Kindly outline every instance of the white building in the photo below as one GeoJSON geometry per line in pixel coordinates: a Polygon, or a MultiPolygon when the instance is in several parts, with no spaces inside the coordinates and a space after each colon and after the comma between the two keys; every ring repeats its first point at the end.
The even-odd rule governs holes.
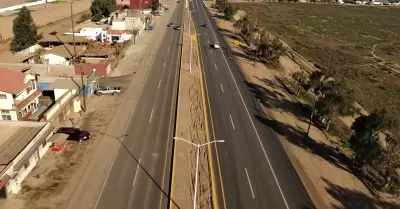
{"type": "Polygon", "coordinates": [[[52,135],[53,129],[49,123],[41,122],[13,121],[0,121],[0,131],[1,135],[0,142],[0,194],[5,197],[18,193],[21,189],[21,184],[28,174],[32,170],[48,149],[51,143],[47,142],[52,135]]]}
{"type": "Polygon", "coordinates": [[[24,120],[30,117],[37,109],[38,99],[41,94],[41,91],[37,89],[36,81],[34,76],[20,72],[18,71],[0,67],[0,112],[1,116],[0,120],[24,120]]]}
{"type": "Polygon", "coordinates": [[[122,42],[130,40],[132,38],[132,34],[127,34],[125,31],[121,30],[113,30],[109,29],[106,34],[107,40],[105,41],[110,42],[122,42]]]}
{"type": "MultiPolygon", "coordinates": [[[[104,29],[102,28],[81,28],[78,33],[74,33],[75,36],[87,37],[89,39],[95,41],[101,41],[102,39],[102,34],[104,33],[104,29]]],[[[68,33],[64,33],[64,35],[72,35],[72,32],[66,32],[68,33]]]]}
{"type": "MultiPolygon", "coordinates": [[[[74,45],[64,44],[52,48],[48,51],[42,56],[43,61],[45,64],[54,65],[70,65],[71,63],[71,58],[73,57],[74,53],[74,45]]],[[[79,45],[75,46],[76,51],[76,55],[79,56],[79,54],[86,48],[83,46],[79,45]]]]}

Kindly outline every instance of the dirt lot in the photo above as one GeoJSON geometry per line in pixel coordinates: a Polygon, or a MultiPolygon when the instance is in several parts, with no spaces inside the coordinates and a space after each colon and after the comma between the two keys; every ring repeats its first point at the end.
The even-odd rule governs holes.
{"type": "Polygon", "coordinates": [[[299,53],[322,69],[332,74],[337,79],[343,79],[349,87],[355,91],[357,99],[369,112],[378,107],[386,107],[395,115],[400,116],[400,68],[400,40],[398,36],[400,29],[398,22],[400,15],[400,9],[395,7],[349,6],[313,4],[265,3],[239,3],[239,9],[249,12],[251,19],[261,21],[266,30],[284,41],[299,53]]]}
{"type": "MultiPolygon", "coordinates": [[[[202,144],[207,142],[204,119],[202,97],[200,82],[200,69],[198,65],[198,56],[194,49],[193,58],[192,73],[189,72],[189,61],[190,39],[184,35],[183,39],[179,93],[177,121],[177,126],[175,135],[197,144],[202,144]]],[[[173,188],[172,191],[173,208],[190,208],[193,203],[194,188],[196,171],[196,147],[180,140],[175,141],[173,188]]],[[[211,198],[210,167],[208,163],[208,147],[205,146],[200,149],[199,166],[199,174],[197,190],[197,208],[209,209],[212,208],[211,198]]],[[[188,29],[187,25],[189,24],[188,18],[184,18],[184,31],[188,34],[188,29]]],[[[194,41],[193,46],[196,50],[197,43],[194,41]]],[[[195,34],[194,29],[191,34],[195,34]]],[[[193,28],[195,24],[191,23],[193,28]]]]}
{"type": "Polygon", "coordinates": [[[300,67],[289,58],[285,56],[280,58],[280,63],[283,68],[278,70],[269,68],[259,62],[253,67],[253,60],[248,58],[241,49],[247,47],[241,38],[234,35],[234,28],[232,22],[227,22],[220,24],[217,20],[221,33],[225,36],[225,40],[229,43],[239,65],[237,70],[241,70],[245,76],[249,83],[249,87],[262,106],[265,114],[269,116],[273,120],[268,121],[268,126],[275,130],[279,137],[297,172],[302,180],[317,208],[325,209],[332,208],[336,209],[359,208],[384,208],[391,209],[400,207],[399,202],[393,197],[378,198],[373,196],[368,189],[352,170],[352,166],[351,159],[342,152],[337,138],[325,133],[314,127],[311,127],[309,138],[304,137],[307,127],[307,117],[304,113],[303,109],[298,105],[296,98],[286,92],[285,88],[277,80],[288,77],[291,73],[300,70],[300,67]],[[234,47],[234,40],[242,41],[241,47],[234,47]]]}
{"type": "MultiPolygon", "coordinates": [[[[38,27],[41,27],[62,19],[70,17],[70,6],[68,2],[62,0],[46,4],[30,7],[29,8],[32,12],[33,19],[38,27]]],[[[0,16],[0,22],[1,28],[0,33],[3,40],[6,40],[13,37],[12,29],[13,21],[16,16],[16,12],[8,12],[1,14],[4,16],[0,16]]],[[[74,14],[84,11],[89,9],[91,2],[90,0],[75,0],[73,4],[73,10],[74,14]]]]}
{"type": "Polygon", "coordinates": [[[16,5],[18,5],[23,4],[28,2],[24,0],[12,0],[14,1],[6,0],[0,0],[0,8],[4,8],[9,7],[16,5]]]}

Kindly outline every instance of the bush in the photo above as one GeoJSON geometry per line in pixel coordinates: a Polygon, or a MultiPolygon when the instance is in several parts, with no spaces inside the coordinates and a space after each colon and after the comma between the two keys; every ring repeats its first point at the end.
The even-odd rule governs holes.
{"type": "Polygon", "coordinates": [[[91,13],[87,12],[84,12],[80,17],[78,21],[76,22],[81,23],[87,20],[91,19],[91,13]]]}
{"type": "Polygon", "coordinates": [[[17,17],[14,19],[13,24],[13,30],[14,36],[10,46],[11,51],[16,52],[23,50],[37,43],[38,38],[37,29],[30,12],[26,6],[25,6],[20,9],[20,10],[17,17]]]}

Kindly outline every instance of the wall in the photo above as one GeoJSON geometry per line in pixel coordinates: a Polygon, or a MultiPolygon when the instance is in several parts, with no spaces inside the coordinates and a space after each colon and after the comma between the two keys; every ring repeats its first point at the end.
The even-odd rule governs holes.
{"type": "Polygon", "coordinates": [[[52,90],[54,91],[54,97],[55,101],[56,101],[65,94],[68,90],[69,89],[56,89],[52,90]]]}
{"type": "Polygon", "coordinates": [[[148,9],[152,4],[152,0],[130,0],[130,9],[148,9]]]}
{"type": "Polygon", "coordinates": [[[100,76],[101,77],[106,77],[109,75],[111,68],[111,61],[106,62],[108,63],[85,63],[75,64],[75,74],[80,76],[81,72],[85,75],[90,75],[93,71],[94,68],[96,68],[96,75],[100,76]]]}
{"type": "Polygon", "coordinates": [[[18,70],[25,69],[31,69],[26,72],[33,74],[38,74],[42,76],[58,76],[60,75],[73,76],[75,75],[74,70],[75,69],[73,65],[56,65],[40,64],[36,64],[16,63],[0,63],[0,67],[1,67],[18,70]]]}
{"type": "Polygon", "coordinates": [[[117,21],[113,21],[111,27],[112,30],[127,30],[126,26],[125,21],[121,21],[115,20],[117,21]]]}
{"type": "Polygon", "coordinates": [[[5,99],[0,99],[0,109],[5,110],[9,110],[13,109],[13,98],[12,94],[7,93],[3,92],[0,91],[0,94],[5,94],[7,98],[5,99]]]}
{"type": "Polygon", "coordinates": [[[45,121],[50,121],[56,118],[57,114],[60,111],[62,111],[63,106],[76,94],[76,90],[67,90],[67,91],[63,96],[59,98],[53,106],[45,113],[43,117],[45,121]]]}
{"type": "Polygon", "coordinates": [[[12,6],[10,7],[2,8],[0,9],[0,13],[7,12],[5,11],[10,11],[20,9],[24,6],[29,7],[38,5],[56,1],[57,0],[43,0],[39,1],[28,3],[17,5],[12,6]]]}

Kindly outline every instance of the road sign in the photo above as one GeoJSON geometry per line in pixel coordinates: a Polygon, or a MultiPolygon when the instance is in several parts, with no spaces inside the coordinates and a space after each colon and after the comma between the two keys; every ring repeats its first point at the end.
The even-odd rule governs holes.
{"type": "Polygon", "coordinates": [[[238,40],[235,40],[234,43],[237,47],[240,43],[238,40]]]}
{"type": "Polygon", "coordinates": [[[223,24],[224,24],[224,20],[221,20],[220,23],[223,24]]]}
{"type": "Polygon", "coordinates": [[[194,40],[196,40],[196,36],[193,35],[192,38],[192,40],[196,41],[194,40]]]}

